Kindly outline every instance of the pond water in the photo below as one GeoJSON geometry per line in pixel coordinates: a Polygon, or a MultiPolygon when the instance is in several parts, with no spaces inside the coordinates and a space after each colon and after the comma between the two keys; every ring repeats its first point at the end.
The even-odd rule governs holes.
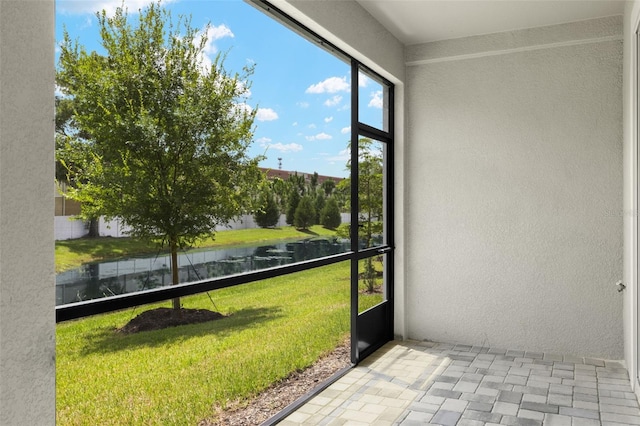
{"type": "MultiPolygon", "coordinates": [[[[178,258],[180,282],[183,283],[253,271],[346,252],[350,249],[350,241],[333,238],[309,238],[300,240],[281,241],[271,244],[262,243],[258,246],[231,247],[194,250],[180,253],[178,258]]],[[[164,254],[156,256],[120,259],[88,264],[56,275],[56,304],[58,305],[128,293],[164,286],[171,284],[170,255],[164,254]]]]}

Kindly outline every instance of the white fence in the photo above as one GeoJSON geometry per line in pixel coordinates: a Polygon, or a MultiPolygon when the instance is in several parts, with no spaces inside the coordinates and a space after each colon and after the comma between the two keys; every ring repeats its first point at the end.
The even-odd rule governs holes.
{"type": "MultiPolygon", "coordinates": [[[[77,220],[70,216],[55,216],[55,239],[59,240],[74,239],[83,237],[88,234],[88,225],[85,221],[77,220]]],[[[127,237],[128,228],[121,224],[119,220],[106,221],[101,217],[99,224],[99,236],[122,237],[127,237]]],[[[244,215],[237,220],[230,222],[229,225],[216,227],[216,231],[221,231],[231,229],[247,229],[258,228],[252,215],[244,215]]],[[[341,213],[342,223],[350,223],[350,215],[347,213],[341,213]]],[[[279,227],[287,226],[285,215],[281,215],[280,219],[277,225],[279,227]]]]}
{"type": "Polygon", "coordinates": [[[88,232],[85,222],[80,220],[72,220],[72,216],[55,216],[54,229],[55,240],[62,240],[78,238],[85,236],[88,232]]]}

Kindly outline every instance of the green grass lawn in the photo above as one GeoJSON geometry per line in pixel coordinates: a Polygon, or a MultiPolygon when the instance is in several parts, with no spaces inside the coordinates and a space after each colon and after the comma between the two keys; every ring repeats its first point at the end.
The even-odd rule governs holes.
{"type": "MultiPolygon", "coordinates": [[[[57,324],[57,425],[136,424],[189,425],[212,415],[215,407],[224,407],[227,402],[251,397],[291,372],[306,367],[340,343],[349,332],[349,262],[337,264],[258,282],[210,292],[215,306],[206,294],[183,298],[183,307],[212,309],[230,316],[217,321],[128,335],[119,334],[114,331],[140,312],[158,306],[169,306],[169,302],[57,324]]],[[[373,305],[379,301],[379,295],[362,295],[360,303],[373,305]]]]}
{"type": "MultiPolygon", "coordinates": [[[[56,273],[79,267],[85,263],[114,258],[145,254],[156,254],[160,248],[156,245],[131,238],[120,238],[103,237],[92,239],[85,238],[80,239],[56,241],[55,250],[55,257],[56,273]]],[[[208,238],[199,242],[195,247],[206,247],[232,245],[252,244],[258,242],[264,242],[282,239],[288,239],[318,236],[333,236],[336,232],[317,225],[312,227],[307,231],[301,231],[291,227],[286,227],[270,229],[261,229],[227,230],[216,233],[214,238],[208,238]]]]}
{"type": "MultiPolygon", "coordinates": [[[[216,408],[224,408],[228,402],[248,399],[294,371],[310,365],[324,354],[334,349],[349,333],[349,261],[285,276],[214,291],[181,299],[185,308],[206,308],[229,316],[218,321],[126,335],[114,331],[142,312],[160,306],[171,306],[168,302],[57,324],[56,357],[57,425],[117,424],[197,424],[199,420],[213,416],[216,408]]],[[[156,248],[132,239],[101,238],[61,241],[56,243],[56,270],[63,270],[88,261],[155,252],[156,248]]],[[[319,235],[334,235],[332,231],[317,226],[304,233],[288,227],[274,230],[257,229],[219,232],[214,240],[203,241],[198,247],[218,245],[237,245],[319,235]]],[[[360,293],[359,311],[380,303],[382,295],[360,293]]]]}

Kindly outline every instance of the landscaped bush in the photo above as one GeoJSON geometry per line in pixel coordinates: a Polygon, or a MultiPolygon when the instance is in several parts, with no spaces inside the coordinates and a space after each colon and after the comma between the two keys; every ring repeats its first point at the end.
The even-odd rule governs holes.
{"type": "Polygon", "coordinates": [[[305,196],[301,198],[301,199],[295,212],[294,220],[294,224],[296,228],[301,229],[307,229],[313,225],[315,221],[316,213],[312,200],[310,196],[305,196]]]}
{"type": "Polygon", "coordinates": [[[254,213],[253,215],[257,225],[263,228],[273,227],[277,225],[280,217],[280,212],[273,193],[269,191],[264,191],[261,195],[261,208],[254,213]]]}
{"type": "Polygon", "coordinates": [[[329,197],[326,202],[324,207],[321,212],[320,217],[320,224],[327,228],[334,229],[341,225],[341,217],[339,209],[338,204],[334,197],[329,197]]]}

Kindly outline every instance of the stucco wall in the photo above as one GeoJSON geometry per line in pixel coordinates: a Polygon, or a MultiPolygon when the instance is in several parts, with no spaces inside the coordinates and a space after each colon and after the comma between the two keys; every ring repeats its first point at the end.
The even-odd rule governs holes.
{"type": "Polygon", "coordinates": [[[54,163],[53,150],[53,132],[54,46],[53,31],[54,15],[53,0],[19,1],[1,0],[0,5],[0,425],[40,425],[55,424],[55,376],[54,309],[55,305],[53,231],[53,194],[51,190],[54,163]]]}
{"type": "Polygon", "coordinates": [[[627,286],[623,314],[624,320],[625,360],[635,392],[640,396],[640,388],[638,384],[638,311],[637,249],[638,221],[638,168],[637,121],[638,89],[636,76],[638,43],[635,39],[635,32],[640,22],[640,0],[627,2],[625,11],[624,24],[624,88],[623,92],[624,118],[624,234],[624,282],[627,286]]]}
{"type": "Polygon", "coordinates": [[[528,350],[581,354],[613,358],[623,358],[622,299],[613,284],[622,277],[622,36],[621,16],[599,20],[432,43],[407,48],[407,106],[408,116],[406,228],[412,237],[407,241],[407,325],[410,338],[528,350]]]}

